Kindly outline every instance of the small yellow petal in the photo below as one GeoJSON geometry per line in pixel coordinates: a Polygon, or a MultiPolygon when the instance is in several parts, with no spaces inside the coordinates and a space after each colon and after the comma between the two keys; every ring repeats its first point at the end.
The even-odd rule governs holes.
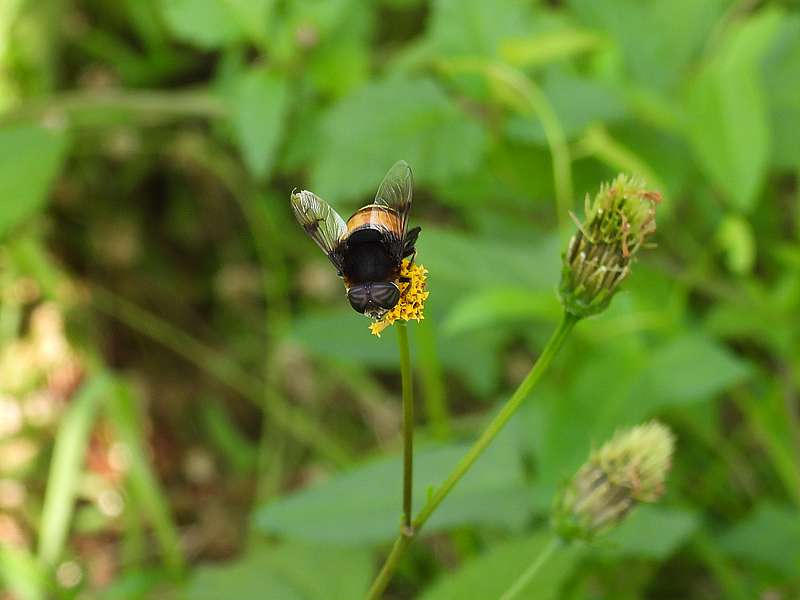
{"type": "Polygon", "coordinates": [[[404,259],[402,263],[399,278],[396,283],[400,289],[401,295],[397,305],[390,310],[378,321],[369,325],[372,334],[380,337],[381,332],[398,320],[408,321],[412,319],[419,321],[424,318],[424,304],[430,293],[426,290],[427,269],[420,265],[411,263],[408,259],[404,259]]]}

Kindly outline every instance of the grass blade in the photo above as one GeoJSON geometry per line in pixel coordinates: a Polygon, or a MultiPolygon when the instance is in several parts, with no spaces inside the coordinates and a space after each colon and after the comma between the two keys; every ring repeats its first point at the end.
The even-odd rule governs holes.
{"type": "Polygon", "coordinates": [[[54,567],[62,554],[66,540],[73,511],[76,494],[90,434],[95,421],[100,400],[107,391],[110,381],[108,376],[102,375],[93,378],[84,384],[66,411],[58,431],[50,467],[43,508],[38,551],[38,556],[41,563],[49,568],[54,567]]]}
{"type": "Polygon", "coordinates": [[[108,417],[115,429],[120,441],[126,448],[130,463],[128,475],[128,481],[133,495],[144,516],[152,525],[165,565],[173,575],[179,576],[186,566],[177,526],[173,521],[169,506],[161,490],[156,476],[148,459],[146,451],[141,441],[144,437],[137,412],[134,392],[129,384],[121,380],[116,380],[114,390],[107,404],[108,417]]]}

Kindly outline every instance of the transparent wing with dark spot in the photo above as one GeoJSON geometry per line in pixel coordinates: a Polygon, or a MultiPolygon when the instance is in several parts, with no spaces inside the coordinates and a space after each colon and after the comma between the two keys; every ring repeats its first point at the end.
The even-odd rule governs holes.
{"type": "Polygon", "coordinates": [[[401,254],[406,232],[408,217],[411,206],[413,190],[413,175],[410,167],[406,162],[401,160],[394,164],[383,179],[376,194],[374,204],[388,207],[397,213],[400,223],[397,233],[400,246],[399,250],[401,254]]]}
{"type": "Polygon", "coordinates": [[[341,273],[342,261],[340,250],[340,244],[347,231],[347,226],[341,216],[324,201],[311,192],[303,190],[298,193],[293,193],[291,197],[291,205],[297,220],[306,232],[326,254],[341,273]]]}

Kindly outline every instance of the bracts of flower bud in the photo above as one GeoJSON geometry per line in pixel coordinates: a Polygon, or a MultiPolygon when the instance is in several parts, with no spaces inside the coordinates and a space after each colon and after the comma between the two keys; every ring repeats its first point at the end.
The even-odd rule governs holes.
{"type": "Polygon", "coordinates": [[[587,195],[585,210],[585,222],[577,224],[579,229],[571,239],[563,260],[562,275],[559,291],[562,302],[567,312],[580,318],[599,313],[607,308],[619,285],[629,273],[630,264],[647,239],[656,230],[655,207],[660,201],[660,194],[646,189],[642,183],[621,174],[610,184],[604,184],[591,204],[587,195]]]}
{"type": "Polygon", "coordinates": [[[657,501],[664,493],[666,476],[669,470],[674,449],[674,437],[667,427],[654,421],[616,434],[612,439],[594,452],[556,499],[553,510],[553,525],[559,537],[567,541],[578,539],[588,541],[619,524],[638,503],[657,501]]]}

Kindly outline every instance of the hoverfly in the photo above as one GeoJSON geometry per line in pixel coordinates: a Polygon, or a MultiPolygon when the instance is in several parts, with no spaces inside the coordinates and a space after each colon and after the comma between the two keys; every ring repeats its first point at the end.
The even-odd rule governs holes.
{"type": "Polygon", "coordinates": [[[324,201],[310,191],[292,192],[291,205],[297,220],[307,233],[326,254],[344,280],[347,298],[354,310],[377,321],[400,300],[400,290],[397,283],[403,258],[415,255],[415,246],[421,227],[406,230],[412,198],[413,178],[409,165],[404,161],[399,161],[389,170],[379,187],[373,202],[359,209],[346,221],[324,201]]]}

